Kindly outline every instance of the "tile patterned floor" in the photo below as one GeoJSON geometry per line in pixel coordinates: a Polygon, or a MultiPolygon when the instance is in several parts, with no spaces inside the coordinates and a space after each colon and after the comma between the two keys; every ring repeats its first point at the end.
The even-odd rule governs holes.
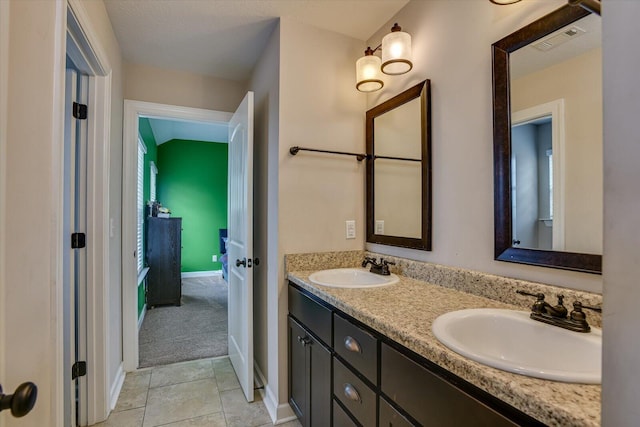
{"type": "MultiPolygon", "coordinates": [[[[145,369],[127,374],[116,407],[107,420],[95,427],[153,427],[157,426],[178,427],[264,427],[273,425],[258,392],[254,402],[247,404],[228,357],[193,361],[145,369]]],[[[279,425],[283,427],[301,427],[297,420],[279,425]]]]}

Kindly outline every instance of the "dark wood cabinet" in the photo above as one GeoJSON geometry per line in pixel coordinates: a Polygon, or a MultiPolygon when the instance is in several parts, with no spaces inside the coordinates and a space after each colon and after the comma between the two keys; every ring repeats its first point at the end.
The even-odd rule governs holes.
{"type": "Polygon", "coordinates": [[[147,217],[146,259],[149,269],[147,277],[147,295],[146,302],[149,307],[160,305],[181,305],[181,218],[169,218],[147,217]]]}
{"type": "Polygon", "coordinates": [[[289,401],[303,427],[318,426],[329,426],[331,414],[331,352],[303,326],[289,315],[289,401]]]}
{"type": "Polygon", "coordinates": [[[405,355],[385,344],[381,346],[381,391],[410,415],[421,425],[430,425],[446,427],[468,426],[497,427],[513,427],[518,425],[430,371],[405,355]]]}
{"type": "Polygon", "coordinates": [[[451,427],[466,426],[473,427],[542,426],[540,422],[393,341],[386,336],[351,317],[291,282],[289,289],[289,389],[290,403],[304,427],[350,427],[354,426],[373,427],[393,427],[426,426],[451,427]]]}

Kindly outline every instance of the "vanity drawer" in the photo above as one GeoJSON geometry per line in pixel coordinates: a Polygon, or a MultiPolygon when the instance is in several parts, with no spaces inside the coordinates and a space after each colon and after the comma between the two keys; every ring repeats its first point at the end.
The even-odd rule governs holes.
{"type": "Polygon", "coordinates": [[[332,328],[331,324],[332,316],[332,311],[326,307],[315,301],[294,287],[289,286],[288,299],[289,297],[289,313],[293,316],[309,330],[327,344],[331,345],[331,336],[332,328]]]}
{"type": "Polygon", "coordinates": [[[385,344],[381,346],[381,391],[422,425],[430,425],[442,427],[477,426],[505,427],[517,425],[466,393],[450,384],[414,361],[385,344]]]}
{"type": "Polygon", "coordinates": [[[334,332],[333,336],[334,340],[333,345],[334,350],[338,354],[369,380],[373,383],[377,385],[377,375],[378,355],[377,346],[378,340],[371,334],[342,317],[334,313],[334,332]]]}
{"type": "Polygon", "coordinates": [[[357,425],[342,408],[337,402],[336,400],[333,400],[333,424],[332,422],[333,427],[358,427],[357,425]]]}
{"type": "Polygon", "coordinates": [[[344,365],[340,361],[334,357],[334,380],[333,389],[334,397],[340,401],[358,421],[362,426],[376,426],[376,393],[371,389],[344,365]]]}
{"type": "Polygon", "coordinates": [[[379,427],[386,427],[390,426],[397,427],[414,427],[414,425],[410,422],[401,414],[387,402],[384,398],[380,397],[379,414],[379,427]]]}

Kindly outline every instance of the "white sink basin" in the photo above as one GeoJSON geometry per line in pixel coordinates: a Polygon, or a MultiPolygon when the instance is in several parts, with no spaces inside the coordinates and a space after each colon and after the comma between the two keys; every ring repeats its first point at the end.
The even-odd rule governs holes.
{"type": "Polygon", "coordinates": [[[329,287],[344,288],[364,288],[386,286],[399,282],[398,276],[391,274],[387,276],[372,273],[366,269],[360,268],[342,268],[336,269],[323,270],[313,273],[309,276],[309,280],[316,284],[329,287]]]}
{"type": "Polygon", "coordinates": [[[477,362],[503,370],[533,377],[573,383],[601,384],[601,364],[602,334],[600,329],[592,328],[590,333],[574,332],[530,319],[528,312],[502,309],[469,309],[450,312],[440,316],[433,322],[432,329],[437,339],[452,350],[477,362]]]}

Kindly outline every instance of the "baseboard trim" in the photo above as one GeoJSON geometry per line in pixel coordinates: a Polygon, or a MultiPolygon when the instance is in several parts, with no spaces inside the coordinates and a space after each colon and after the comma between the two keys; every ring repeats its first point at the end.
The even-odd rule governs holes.
{"type": "Polygon", "coordinates": [[[123,363],[119,364],[115,379],[115,380],[111,387],[110,394],[110,398],[109,413],[115,409],[119,395],[123,386],[125,378],[125,373],[123,367],[123,363]]]}
{"type": "Polygon", "coordinates": [[[214,270],[210,271],[205,271],[189,272],[185,272],[181,273],[181,278],[182,278],[205,277],[222,275],[222,270],[214,270]]]}
{"type": "Polygon", "coordinates": [[[263,386],[259,390],[266,408],[271,418],[274,425],[281,424],[298,419],[288,403],[282,404],[279,405],[276,395],[269,386],[263,374],[257,364],[254,363],[254,369],[255,377],[258,381],[258,386],[263,386]]]}

